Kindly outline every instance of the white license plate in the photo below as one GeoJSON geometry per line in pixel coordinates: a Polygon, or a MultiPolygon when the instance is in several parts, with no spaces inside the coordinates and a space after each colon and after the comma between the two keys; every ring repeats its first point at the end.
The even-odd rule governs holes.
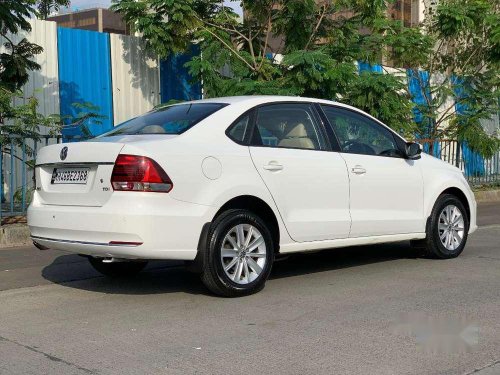
{"type": "Polygon", "coordinates": [[[55,168],[53,171],[51,181],[52,184],[86,184],[87,182],[90,168],[55,168]]]}

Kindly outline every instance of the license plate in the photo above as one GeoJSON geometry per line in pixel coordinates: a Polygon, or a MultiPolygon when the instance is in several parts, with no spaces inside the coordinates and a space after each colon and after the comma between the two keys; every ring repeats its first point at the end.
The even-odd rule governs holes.
{"type": "Polygon", "coordinates": [[[53,171],[51,181],[52,184],[86,184],[87,182],[90,168],[55,168],[53,171]]]}

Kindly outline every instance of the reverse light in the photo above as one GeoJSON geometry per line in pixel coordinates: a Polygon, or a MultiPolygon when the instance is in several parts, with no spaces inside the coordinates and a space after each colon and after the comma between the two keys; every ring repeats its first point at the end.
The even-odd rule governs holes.
{"type": "Polygon", "coordinates": [[[112,186],[115,191],[131,191],[154,192],[160,192],[167,193],[173,188],[173,184],[166,172],[153,160],[144,156],[120,154],[116,159],[111,178],[111,182],[112,186]]]}

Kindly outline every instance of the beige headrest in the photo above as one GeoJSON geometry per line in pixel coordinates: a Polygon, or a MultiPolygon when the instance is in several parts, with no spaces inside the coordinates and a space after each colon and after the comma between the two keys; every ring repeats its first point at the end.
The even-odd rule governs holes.
{"type": "Polygon", "coordinates": [[[297,123],[299,124],[288,126],[287,129],[287,133],[285,137],[286,138],[297,138],[308,137],[304,124],[300,123],[297,123]]]}

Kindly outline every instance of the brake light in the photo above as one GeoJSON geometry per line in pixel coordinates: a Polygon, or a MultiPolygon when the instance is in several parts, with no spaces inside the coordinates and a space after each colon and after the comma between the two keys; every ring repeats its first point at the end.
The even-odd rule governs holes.
{"type": "Polygon", "coordinates": [[[111,178],[111,183],[115,191],[133,191],[156,192],[169,192],[173,187],[173,183],[163,169],[153,160],[147,157],[134,155],[128,155],[120,154],[116,159],[111,178]]]}

